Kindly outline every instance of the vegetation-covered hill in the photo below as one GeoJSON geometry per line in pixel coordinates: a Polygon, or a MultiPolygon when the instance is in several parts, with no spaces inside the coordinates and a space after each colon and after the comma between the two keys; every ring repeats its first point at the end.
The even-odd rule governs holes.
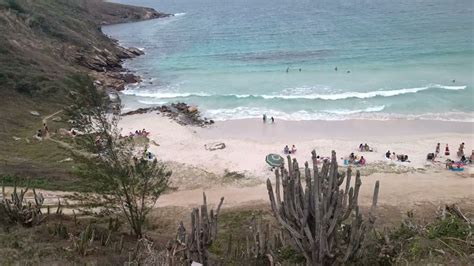
{"type": "Polygon", "coordinates": [[[66,157],[66,152],[60,149],[53,143],[27,143],[26,138],[30,138],[42,124],[41,118],[62,108],[67,103],[68,85],[67,79],[73,74],[81,73],[91,75],[105,87],[122,88],[126,82],[134,81],[137,77],[118,73],[122,71],[121,60],[141,54],[138,50],[121,48],[101,32],[101,25],[157,18],[167,15],[148,8],[135,7],[94,0],[0,0],[0,64],[0,156],[0,176],[21,173],[23,175],[36,174],[48,176],[52,173],[61,174],[62,165],[56,162],[66,157]],[[32,110],[40,112],[40,116],[36,117],[29,114],[32,110]],[[15,141],[13,137],[22,139],[15,141]]]}

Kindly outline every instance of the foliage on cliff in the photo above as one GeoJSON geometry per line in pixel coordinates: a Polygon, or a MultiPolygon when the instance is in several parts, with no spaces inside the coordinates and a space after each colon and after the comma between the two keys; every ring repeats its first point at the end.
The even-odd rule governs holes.
{"type": "Polygon", "coordinates": [[[57,93],[64,87],[62,81],[64,76],[76,71],[99,70],[110,68],[120,68],[120,59],[128,56],[115,43],[101,32],[100,25],[166,16],[151,9],[127,6],[94,0],[42,0],[38,1],[16,0],[0,0],[0,65],[0,86],[9,89],[14,89],[18,92],[30,95],[36,95],[40,93],[57,93]]]}
{"type": "MultiPolygon", "coordinates": [[[[37,179],[50,176],[56,185],[62,182],[57,176],[67,176],[71,165],[66,166],[56,163],[68,156],[66,152],[60,149],[56,143],[48,141],[39,143],[29,141],[35,132],[44,125],[41,118],[65,108],[68,104],[67,100],[70,89],[68,79],[73,74],[93,74],[99,76],[112,75],[117,75],[114,81],[124,82],[120,74],[122,60],[136,55],[137,51],[129,51],[117,46],[116,42],[108,38],[101,31],[101,25],[105,24],[134,21],[159,17],[166,15],[147,8],[135,7],[110,3],[98,0],[0,0],[0,148],[0,176],[10,175],[33,176],[37,179]],[[30,115],[31,110],[37,111],[41,116],[30,115]]],[[[71,126],[64,123],[64,118],[62,124],[58,122],[52,129],[71,126]]],[[[49,179],[44,181],[50,184],[49,179]]]]}

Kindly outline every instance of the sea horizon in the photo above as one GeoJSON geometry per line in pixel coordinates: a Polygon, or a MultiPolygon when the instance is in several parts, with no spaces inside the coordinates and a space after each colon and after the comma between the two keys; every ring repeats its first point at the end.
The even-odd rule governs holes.
{"type": "Polygon", "coordinates": [[[250,7],[248,1],[220,2],[213,0],[206,0],[198,3],[188,0],[170,1],[124,0],[115,2],[147,6],[176,15],[169,18],[103,27],[104,33],[118,40],[121,45],[137,47],[144,51],[145,55],[125,62],[124,66],[142,77],[144,82],[130,85],[120,94],[126,110],[178,102],[185,102],[198,107],[204,117],[216,120],[259,118],[264,114],[283,120],[337,120],[358,119],[381,120],[393,119],[459,121],[474,122],[473,90],[474,56],[469,23],[473,8],[462,1],[450,4],[440,1],[394,2],[384,1],[377,3],[354,1],[339,3],[302,1],[294,5],[279,1],[277,6],[266,0],[255,1],[250,7]]]}

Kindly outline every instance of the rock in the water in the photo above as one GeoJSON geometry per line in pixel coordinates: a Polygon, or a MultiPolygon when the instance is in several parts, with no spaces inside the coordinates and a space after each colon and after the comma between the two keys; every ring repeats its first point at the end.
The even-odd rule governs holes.
{"type": "Polygon", "coordinates": [[[127,49],[128,51],[137,56],[143,55],[144,53],[143,51],[139,49],[134,47],[131,47],[127,49]]]}
{"type": "Polygon", "coordinates": [[[141,81],[141,78],[133,74],[127,73],[122,75],[122,80],[123,80],[127,83],[137,83],[141,81]]]}
{"type": "Polygon", "coordinates": [[[198,110],[196,106],[189,106],[191,107],[187,107],[189,108],[187,109],[189,113],[193,113],[198,111],[198,110]]]}
{"type": "Polygon", "coordinates": [[[30,111],[30,114],[34,116],[40,116],[40,113],[37,111],[30,111]]]}
{"type": "Polygon", "coordinates": [[[190,106],[185,103],[180,102],[176,103],[172,103],[171,105],[165,105],[156,107],[142,108],[124,113],[123,112],[122,116],[130,115],[147,113],[157,111],[162,115],[166,116],[174,120],[178,123],[182,125],[188,125],[199,126],[203,127],[214,123],[214,121],[205,119],[201,117],[198,107],[194,106],[190,106]]]}

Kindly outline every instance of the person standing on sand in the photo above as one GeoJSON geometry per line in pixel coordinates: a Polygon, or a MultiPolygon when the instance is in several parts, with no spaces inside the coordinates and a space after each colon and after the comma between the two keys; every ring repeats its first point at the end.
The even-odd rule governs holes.
{"type": "Polygon", "coordinates": [[[46,124],[45,122],[43,125],[44,136],[47,137],[49,136],[49,129],[47,125],[46,124]]]}
{"type": "Polygon", "coordinates": [[[464,144],[465,146],[464,141],[459,147],[458,151],[457,156],[460,157],[464,156],[464,144]]]}
{"type": "Polygon", "coordinates": [[[266,123],[267,118],[266,114],[263,114],[263,123],[266,123]]]}
{"type": "Polygon", "coordinates": [[[449,156],[450,154],[449,148],[447,143],[446,145],[445,152],[445,156],[449,156]]]}
{"type": "Polygon", "coordinates": [[[271,123],[274,123],[274,117],[272,115],[271,119],[271,123]]]}
{"type": "Polygon", "coordinates": [[[435,157],[437,157],[439,155],[440,151],[440,143],[437,143],[436,149],[435,152],[435,157]]]}

